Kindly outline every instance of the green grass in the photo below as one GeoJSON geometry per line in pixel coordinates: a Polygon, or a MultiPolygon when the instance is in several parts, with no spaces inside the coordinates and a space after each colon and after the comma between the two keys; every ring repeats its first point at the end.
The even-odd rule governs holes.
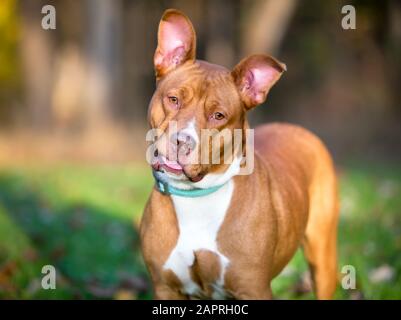
{"type": "MultiPolygon", "coordinates": [[[[137,230],[134,223],[139,221],[144,205],[153,184],[149,168],[140,166],[126,166],[53,165],[49,166],[17,166],[0,169],[0,298],[55,298],[76,299],[99,298],[133,298],[146,299],[151,298],[151,291],[146,270],[141,258],[137,230]],[[57,272],[57,290],[43,290],[40,285],[42,277],[41,268],[47,264],[55,265],[57,272]]],[[[360,167],[349,165],[342,169],[340,176],[341,216],[339,227],[339,266],[352,265],[356,268],[357,290],[343,290],[340,285],[335,296],[339,299],[350,299],[358,295],[370,299],[401,299],[401,168],[373,166],[360,167]],[[372,281],[371,272],[384,265],[388,265],[394,274],[390,280],[372,281]]],[[[313,294],[305,289],[304,281],[307,265],[299,251],[284,272],[273,281],[273,288],[276,298],[312,299],[313,294]]]]}
{"type": "Polygon", "coordinates": [[[35,167],[1,170],[0,175],[0,298],[89,298],[108,297],[129,290],[130,297],[149,298],[149,288],[142,283],[148,279],[140,254],[138,236],[133,219],[139,220],[146,198],[153,186],[147,167],[117,167],[57,166],[55,167],[35,167]],[[40,286],[41,269],[44,264],[53,264],[57,271],[57,278],[62,280],[56,290],[42,290],[40,286]]]}

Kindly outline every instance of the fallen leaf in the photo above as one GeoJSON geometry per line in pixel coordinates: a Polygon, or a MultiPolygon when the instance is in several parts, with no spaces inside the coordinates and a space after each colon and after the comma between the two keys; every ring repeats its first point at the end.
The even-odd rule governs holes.
{"type": "Polygon", "coordinates": [[[313,287],[310,271],[307,271],[303,273],[300,280],[299,280],[295,286],[294,291],[297,295],[301,295],[312,291],[313,287]]]}
{"type": "Polygon", "coordinates": [[[87,291],[91,293],[94,296],[98,298],[108,298],[112,297],[115,293],[116,292],[116,288],[114,287],[103,287],[99,285],[95,284],[90,284],[86,286],[87,290],[87,291]]]}
{"type": "Polygon", "coordinates": [[[395,269],[390,266],[386,264],[383,265],[370,271],[369,276],[370,281],[373,283],[389,282],[390,281],[394,278],[395,274],[395,269]]]}
{"type": "Polygon", "coordinates": [[[350,297],[349,295],[350,300],[363,300],[365,299],[363,293],[360,291],[356,290],[352,290],[350,293],[350,297]]]}
{"type": "Polygon", "coordinates": [[[135,300],[137,297],[133,291],[125,289],[120,289],[118,290],[117,290],[114,296],[114,299],[119,300],[135,300]]]}
{"type": "Polygon", "coordinates": [[[147,280],[143,277],[139,276],[134,276],[130,274],[123,272],[119,274],[120,282],[120,287],[126,289],[132,289],[136,291],[137,292],[145,292],[149,290],[149,284],[147,280]]]}

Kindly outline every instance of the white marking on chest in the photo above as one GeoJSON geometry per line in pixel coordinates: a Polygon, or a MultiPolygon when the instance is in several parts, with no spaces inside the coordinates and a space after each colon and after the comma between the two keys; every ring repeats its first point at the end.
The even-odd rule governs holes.
{"type": "Polygon", "coordinates": [[[165,269],[171,269],[178,277],[182,283],[185,293],[191,295],[198,295],[201,289],[190,277],[190,268],[194,262],[194,252],[198,250],[203,249],[211,251],[218,255],[220,259],[221,269],[220,279],[213,286],[215,290],[212,297],[216,299],[220,299],[224,297],[224,273],[229,261],[224,255],[220,253],[217,247],[216,238],[230,204],[234,188],[234,184],[232,179],[217,191],[206,196],[195,198],[190,198],[171,195],[176,212],[179,228],[179,237],[175,248],[174,248],[164,266],[165,269]]]}

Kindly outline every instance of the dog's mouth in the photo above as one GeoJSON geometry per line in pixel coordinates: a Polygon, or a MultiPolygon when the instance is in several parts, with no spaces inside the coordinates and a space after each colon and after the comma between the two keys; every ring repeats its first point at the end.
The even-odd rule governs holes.
{"type": "Polygon", "coordinates": [[[179,162],[174,160],[170,160],[163,156],[161,156],[160,159],[160,167],[171,173],[178,175],[179,175],[185,172],[184,171],[183,167],[179,162]]]}
{"type": "Polygon", "coordinates": [[[174,176],[186,178],[192,182],[197,182],[203,179],[204,175],[202,173],[194,172],[191,170],[190,166],[181,164],[175,160],[171,160],[164,156],[160,155],[154,160],[154,162],[152,165],[153,170],[160,172],[165,172],[165,173],[174,175],[174,176]]]}

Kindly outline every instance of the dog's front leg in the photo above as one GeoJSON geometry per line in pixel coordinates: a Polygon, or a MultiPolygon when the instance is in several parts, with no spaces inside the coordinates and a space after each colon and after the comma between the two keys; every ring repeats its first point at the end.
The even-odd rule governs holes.
{"type": "Polygon", "coordinates": [[[231,296],[235,299],[240,300],[269,300],[273,299],[273,297],[270,282],[271,284],[271,280],[268,274],[268,270],[252,270],[252,273],[248,268],[237,266],[238,268],[230,270],[226,277],[227,283],[227,290],[231,296]]]}

